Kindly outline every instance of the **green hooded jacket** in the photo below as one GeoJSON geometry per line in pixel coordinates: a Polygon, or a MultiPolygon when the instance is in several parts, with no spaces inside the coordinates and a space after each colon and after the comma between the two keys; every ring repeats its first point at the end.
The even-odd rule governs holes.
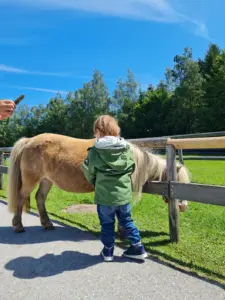
{"type": "Polygon", "coordinates": [[[88,155],[82,166],[82,169],[88,182],[95,186],[95,203],[109,206],[124,205],[130,202],[132,198],[131,174],[135,171],[135,164],[132,152],[128,143],[122,138],[110,136],[107,136],[96,141],[93,147],[88,149],[88,155]]]}

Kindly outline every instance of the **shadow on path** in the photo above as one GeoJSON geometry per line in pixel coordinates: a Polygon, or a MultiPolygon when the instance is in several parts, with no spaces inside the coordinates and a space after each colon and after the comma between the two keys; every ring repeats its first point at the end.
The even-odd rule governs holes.
{"type": "Polygon", "coordinates": [[[55,241],[74,241],[72,242],[87,240],[94,240],[97,238],[88,232],[82,231],[78,229],[68,226],[62,227],[56,226],[56,229],[51,231],[46,231],[40,226],[32,226],[26,227],[26,231],[23,233],[18,233],[20,234],[14,232],[11,226],[7,227],[0,227],[0,244],[6,244],[21,245],[28,244],[45,243],[55,241]]]}
{"type": "MultiPolygon", "coordinates": [[[[84,269],[100,263],[102,263],[102,257],[99,255],[90,255],[85,253],[81,253],[77,251],[64,251],[59,255],[47,254],[39,258],[28,257],[19,257],[10,261],[5,265],[5,269],[13,271],[13,276],[22,279],[33,279],[39,277],[48,277],[57,275],[62,273],[66,271],[74,271],[84,269]]],[[[126,262],[125,258],[119,257],[115,257],[115,261],[122,263],[126,262]]]]}
{"type": "MultiPolygon", "coordinates": [[[[5,268],[14,271],[14,277],[30,279],[37,277],[46,277],[55,275],[63,272],[87,268],[90,266],[100,263],[102,260],[100,256],[92,256],[87,254],[71,251],[66,251],[59,255],[48,254],[38,259],[30,257],[23,257],[15,259],[6,264],[5,268]]],[[[71,241],[76,242],[88,240],[97,240],[96,232],[95,236],[89,232],[66,225],[58,221],[53,220],[54,224],[59,224],[54,231],[45,231],[42,226],[25,226],[25,233],[20,234],[14,233],[11,226],[0,227],[0,244],[9,244],[16,245],[45,243],[55,241],[71,241]]],[[[141,231],[141,237],[153,237],[164,236],[165,238],[160,241],[151,241],[145,245],[150,254],[149,259],[161,264],[175,269],[186,274],[206,281],[225,289],[225,276],[207,269],[203,267],[196,266],[191,263],[184,263],[184,262],[158,250],[151,248],[157,246],[166,245],[170,243],[167,232],[163,232],[141,231]],[[193,269],[193,268],[207,276],[215,275],[220,281],[209,279],[209,280],[189,270],[193,269]]],[[[124,248],[127,244],[126,240],[115,243],[120,247],[124,248]]],[[[115,258],[120,262],[125,262],[124,258],[115,258]]],[[[38,216],[36,213],[30,212],[31,215],[38,216]]],[[[0,200],[0,203],[7,205],[5,202],[0,200]]]]}

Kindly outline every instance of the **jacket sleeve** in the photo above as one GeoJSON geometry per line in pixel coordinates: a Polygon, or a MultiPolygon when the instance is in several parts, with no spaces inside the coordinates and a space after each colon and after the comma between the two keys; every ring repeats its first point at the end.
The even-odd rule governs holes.
{"type": "Polygon", "coordinates": [[[94,156],[92,150],[89,150],[87,158],[86,158],[81,167],[81,168],[84,173],[85,178],[86,178],[89,183],[95,185],[95,179],[96,175],[95,162],[94,156]]]}

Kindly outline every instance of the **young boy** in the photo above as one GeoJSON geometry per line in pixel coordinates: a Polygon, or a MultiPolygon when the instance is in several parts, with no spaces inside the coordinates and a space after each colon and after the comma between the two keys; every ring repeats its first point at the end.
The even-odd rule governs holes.
{"type": "Polygon", "coordinates": [[[95,186],[95,202],[97,205],[97,210],[101,226],[101,240],[104,246],[101,254],[105,261],[113,261],[115,234],[114,228],[116,215],[118,219],[119,225],[123,227],[126,235],[132,245],[122,254],[127,257],[137,259],[145,259],[147,255],[142,244],[139,232],[132,220],[131,215],[131,208],[130,203],[132,196],[131,174],[133,173],[135,167],[135,163],[133,158],[133,154],[128,143],[123,138],[119,137],[120,133],[120,129],[115,119],[108,115],[102,115],[95,121],[93,130],[96,138],[94,146],[89,149],[88,156],[82,165],[82,169],[87,180],[95,186]]]}

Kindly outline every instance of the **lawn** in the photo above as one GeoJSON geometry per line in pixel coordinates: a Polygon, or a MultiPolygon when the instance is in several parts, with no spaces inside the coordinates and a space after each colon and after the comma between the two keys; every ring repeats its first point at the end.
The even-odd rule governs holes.
{"type": "MultiPolygon", "coordinates": [[[[180,214],[180,244],[173,244],[169,242],[168,211],[167,206],[164,202],[161,197],[144,194],[142,200],[133,209],[133,218],[141,233],[143,242],[146,248],[149,253],[180,268],[184,268],[204,277],[215,280],[218,282],[225,283],[225,207],[189,202],[189,208],[187,212],[180,214]]],[[[98,235],[100,230],[98,219],[96,214],[88,214],[78,213],[70,214],[63,212],[64,207],[77,203],[93,203],[93,194],[74,194],[65,192],[54,187],[49,194],[46,205],[52,219],[57,219],[65,223],[88,230],[98,235]]],[[[225,161],[190,161],[186,160],[185,162],[192,174],[192,182],[207,184],[225,185],[225,161]]],[[[33,191],[32,196],[32,208],[36,211],[36,207],[33,191]]],[[[123,247],[126,243],[117,241],[117,244],[123,247]]],[[[5,197],[5,191],[0,191],[0,196],[5,197]]],[[[5,186],[7,183],[7,178],[5,178],[5,186]]]]}

